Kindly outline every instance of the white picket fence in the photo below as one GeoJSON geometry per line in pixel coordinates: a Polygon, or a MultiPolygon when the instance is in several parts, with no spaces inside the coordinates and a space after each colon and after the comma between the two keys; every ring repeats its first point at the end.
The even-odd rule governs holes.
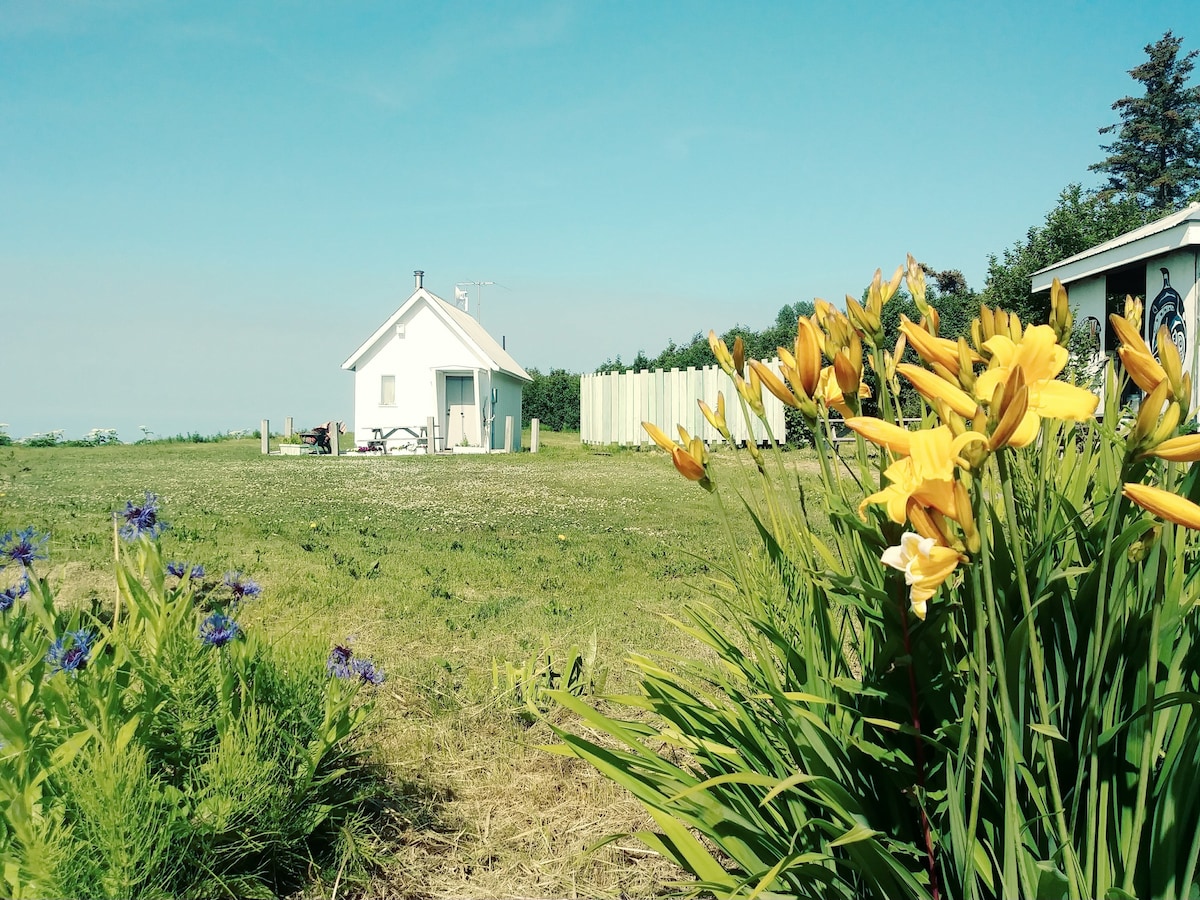
{"type": "MultiPolygon", "coordinates": [[[[703,416],[696,401],[703,400],[715,411],[718,391],[723,392],[726,400],[726,418],[734,440],[743,444],[751,435],[756,443],[768,441],[766,426],[756,419],[751,432],[747,431],[733,383],[716,365],[702,368],[645,370],[583,375],[581,379],[581,441],[586,444],[636,446],[652,443],[640,423],[650,421],[673,438],[677,437],[676,425],[681,424],[690,434],[699,436],[708,443],[721,442],[722,438],[703,416]]],[[[781,443],[786,437],[783,403],[764,389],[763,402],[772,433],[781,443]]],[[[777,359],[766,362],[777,372],[777,359]]]]}

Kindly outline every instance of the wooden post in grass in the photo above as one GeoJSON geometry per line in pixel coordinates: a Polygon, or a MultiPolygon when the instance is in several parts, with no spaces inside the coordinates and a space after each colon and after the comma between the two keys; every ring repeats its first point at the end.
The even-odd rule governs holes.
{"type": "Polygon", "coordinates": [[[263,455],[269,454],[269,419],[262,419],[260,427],[261,447],[261,451],[263,455]]]}
{"type": "Polygon", "coordinates": [[[342,423],[335,421],[332,424],[332,432],[330,436],[330,444],[331,454],[336,457],[340,455],[340,439],[342,423]]]}
{"type": "Polygon", "coordinates": [[[504,451],[507,453],[512,453],[514,448],[514,417],[510,415],[505,417],[505,434],[504,451]]]}
{"type": "Polygon", "coordinates": [[[286,438],[291,437],[294,432],[294,428],[293,417],[289,416],[285,418],[285,422],[283,436],[286,438]]]}
{"type": "Polygon", "coordinates": [[[435,433],[435,417],[427,417],[426,422],[426,454],[433,454],[437,452],[435,433]]]}
{"type": "Polygon", "coordinates": [[[532,418],[531,423],[531,434],[530,453],[537,453],[539,449],[540,437],[540,420],[537,418],[532,418]]]}

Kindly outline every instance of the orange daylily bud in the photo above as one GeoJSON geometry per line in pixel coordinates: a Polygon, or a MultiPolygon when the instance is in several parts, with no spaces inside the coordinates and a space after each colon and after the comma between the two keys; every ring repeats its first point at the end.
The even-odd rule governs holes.
{"type": "MultiPolygon", "coordinates": [[[[861,380],[861,374],[855,368],[850,358],[848,350],[844,348],[835,356],[833,365],[835,377],[843,395],[856,394],[861,380]]],[[[858,363],[861,367],[861,357],[858,363]]]]}
{"type": "Polygon", "coordinates": [[[954,411],[967,418],[973,418],[978,412],[978,403],[973,398],[954,385],[929,371],[913,365],[901,363],[897,365],[897,371],[912,383],[919,393],[932,403],[936,399],[942,399],[954,411]]]}
{"type": "Polygon", "coordinates": [[[960,479],[956,479],[954,485],[957,514],[956,520],[962,530],[966,547],[971,554],[980,552],[981,540],[976,525],[969,492],[965,483],[960,479]]]}
{"type": "Polygon", "coordinates": [[[1169,491],[1137,483],[1125,483],[1122,495],[1151,513],[1169,521],[1194,529],[1200,530],[1200,506],[1169,491]]]}
{"type": "Polygon", "coordinates": [[[1200,461],[1200,434],[1187,434],[1161,441],[1149,454],[1171,462],[1193,462],[1200,461]]]}
{"type": "Polygon", "coordinates": [[[726,374],[732,376],[734,372],[734,361],[724,341],[718,337],[714,331],[710,330],[708,337],[710,347],[718,364],[726,374]]]}
{"type": "Polygon", "coordinates": [[[798,386],[811,398],[815,393],[820,376],[821,364],[821,352],[817,328],[810,319],[803,318],[798,321],[798,329],[795,344],[795,362],[796,372],[800,382],[798,386]]]}
{"type": "Polygon", "coordinates": [[[743,340],[741,336],[737,336],[735,339],[732,353],[735,371],[740,375],[745,376],[745,349],[743,340]]]}
{"type": "Polygon", "coordinates": [[[676,447],[672,453],[672,460],[677,470],[687,479],[698,482],[706,478],[705,468],[701,463],[697,462],[692,454],[680,447],[676,447]]]}
{"type": "Polygon", "coordinates": [[[799,401],[778,376],[774,374],[769,367],[759,360],[750,360],[750,366],[752,371],[760,380],[763,386],[786,405],[795,408],[799,408],[799,401]]]}
{"type": "Polygon", "coordinates": [[[642,423],[643,428],[655,443],[661,448],[669,453],[673,452],[677,445],[672,441],[655,425],[644,420],[642,423]]]}
{"type": "Polygon", "coordinates": [[[847,294],[846,299],[848,317],[853,326],[867,337],[868,342],[872,342],[882,334],[882,326],[880,316],[871,310],[865,308],[852,297],[847,294]]]}
{"type": "Polygon", "coordinates": [[[1054,278],[1051,287],[1051,312],[1049,324],[1054,330],[1060,344],[1065,346],[1069,343],[1073,319],[1068,300],[1067,292],[1058,278],[1054,278]]]}
{"type": "Polygon", "coordinates": [[[1128,437],[1128,443],[1131,448],[1140,448],[1145,446],[1148,439],[1158,423],[1170,391],[1170,384],[1164,379],[1143,399],[1134,425],[1128,437]]]}
{"type": "Polygon", "coordinates": [[[905,271],[903,266],[898,266],[889,283],[885,285],[882,281],[882,269],[877,269],[868,291],[868,307],[874,315],[879,315],[883,305],[893,296],[898,288],[905,271]]]}
{"type": "Polygon", "coordinates": [[[911,451],[911,442],[912,432],[895,424],[873,417],[852,417],[845,420],[846,426],[873,443],[877,445],[886,447],[898,456],[908,456],[911,451]]]}
{"type": "Polygon", "coordinates": [[[911,254],[907,254],[905,279],[908,289],[919,312],[924,316],[926,309],[926,286],[924,270],[911,254]]]}
{"type": "MultiPolygon", "coordinates": [[[[1010,396],[1006,396],[1006,403],[1002,403],[1003,412],[988,442],[988,448],[993,451],[1008,444],[1024,420],[1028,409],[1028,388],[1022,383],[1010,396]]],[[[1034,416],[1034,426],[1036,432],[1037,420],[1034,416]]]]}
{"type": "Polygon", "coordinates": [[[702,400],[698,401],[699,408],[710,425],[728,441],[730,437],[725,415],[725,403],[723,393],[718,392],[717,403],[717,408],[715,412],[702,400]]]}
{"type": "Polygon", "coordinates": [[[1136,334],[1140,334],[1142,328],[1143,316],[1143,303],[1141,299],[1127,295],[1125,300],[1124,309],[1124,318],[1129,324],[1136,334]]]}
{"type": "MultiPolygon", "coordinates": [[[[957,343],[937,337],[929,331],[913,322],[905,316],[901,315],[900,330],[917,354],[925,361],[931,363],[939,363],[949,371],[958,371],[958,350],[957,343]]],[[[934,312],[933,306],[929,312],[934,312]]]]}

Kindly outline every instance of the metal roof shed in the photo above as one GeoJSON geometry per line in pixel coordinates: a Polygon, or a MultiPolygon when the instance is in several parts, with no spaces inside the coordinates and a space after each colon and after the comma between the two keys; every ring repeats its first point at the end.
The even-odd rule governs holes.
{"type": "Polygon", "coordinates": [[[1065,286],[1079,322],[1091,322],[1098,343],[1097,352],[1116,352],[1116,338],[1108,322],[1108,314],[1122,312],[1127,294],[1144,300],[1143,335],[1154,351],[1160,326],[1166,325],[1197,390],[1200,386],[1197,368],[1200,359],[1194,347],[1200,324],[1197,319],[1200,308],[1200,202],[1039,270],[1030,277],[1032,292],[1048,291],[1055,277],[1065,286]]]}

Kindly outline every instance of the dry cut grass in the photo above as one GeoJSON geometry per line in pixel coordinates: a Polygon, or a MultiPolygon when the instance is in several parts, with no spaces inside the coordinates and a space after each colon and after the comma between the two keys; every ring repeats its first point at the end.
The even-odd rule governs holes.
{"type": "MultiPolygon", "coordinates": [[[[52,532],[50,574],[67,602],[111,603],[111,513],[146,490],[158,492],[171,527],[163,541],[168,557],[205,564],[212,578],[236,568],[262,583],[265,595],[246,611],[246,625],[284,642],[299,632],[354,644],[387,670],[374,737],[377,758],[397,788],[375,855],[378,875],[357,889],[377,897],[648,897],[681,874],[628,837],[588,852],[607,836],[653,827],[638,805],[585,765],[537,749],[554,738],[545,724],[525,725],[492,686],[492,660],[524,660],[541,647],[565,648],[597,639],[599,662],[610,669],[609,690],[632,688],[622,661],[631,651],[688,649],[685,639],[662,620],[711,587],[729,553],[709,497],[677,476],[661,453],[584,449],[575,435],[543,435],[544,452],[535,455],[377,458],[262,457],[255,442],[0,450],[0,532],[29,525],[52,532]]],[[[316,873],[311,896],[330,896],[337,873],[316,873]]],[[[802,478],[814,463],[800,453],[790,456],[802,478]]],[[[718,476],[730,464],[717,452],[718,476]]],[[[726,504],[737,514],[737,498],[728,492],[726,504]]]]}

